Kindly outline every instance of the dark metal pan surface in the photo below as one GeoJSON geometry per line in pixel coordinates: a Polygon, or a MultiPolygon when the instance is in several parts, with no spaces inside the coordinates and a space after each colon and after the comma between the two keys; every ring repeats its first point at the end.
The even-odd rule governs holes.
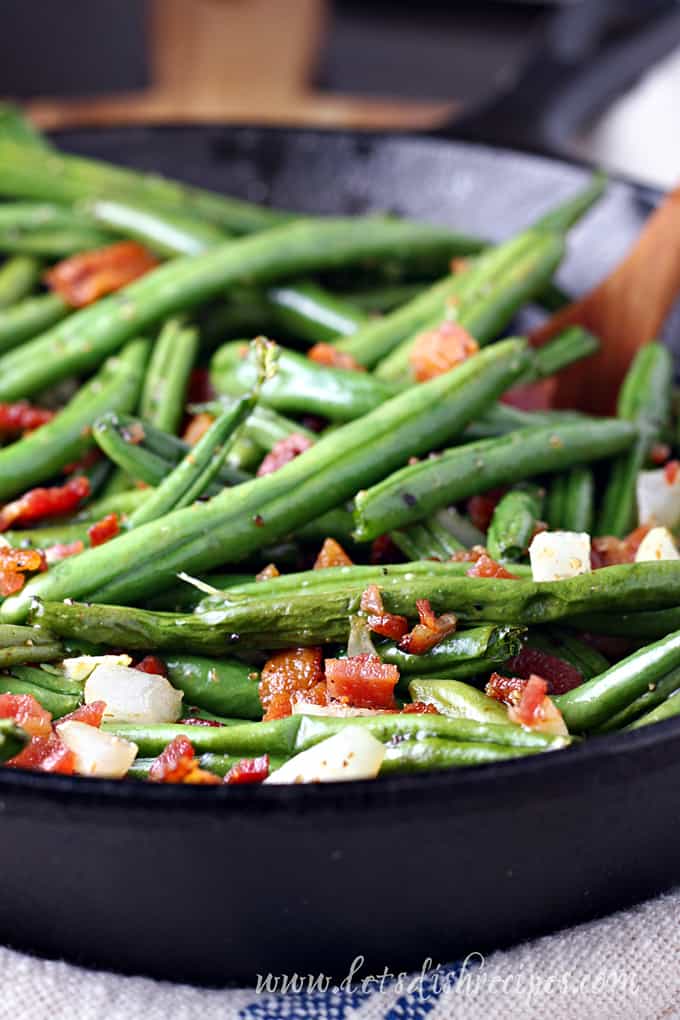
{"type": "MultiPolygon", "coordinates": [[[[0,940],[13,946],[90,965],[178,980],[219,984],[268,972],[345,974],[356,955],[364,956],[363,974],[419,966],[427,956],[441,962],[543,933],[635,902],[680,881],[680,828],[676,823],[680,778],[680,719],[631,733],[600,738],[558,754],[411,778],[318,787],[178,788],[0,771],[0,940]]],[[[386,208],[496,238],[507,237],[583,182],[586,171],[572,164],[444,140],[203,126],[64,132],[58,144],[73,151],[170,174],[194,183],[301,211],[350,214],[386,208]]],[[[650,194],[622,181],[612,183],[606,198],[574,233],[562,280],[579,292],[603,275],[623,253],[649,211],[650,194]]]]}

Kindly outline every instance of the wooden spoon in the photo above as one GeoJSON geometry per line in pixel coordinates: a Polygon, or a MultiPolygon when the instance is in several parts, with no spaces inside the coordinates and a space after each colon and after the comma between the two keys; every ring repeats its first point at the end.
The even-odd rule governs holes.
{"type": "Polygon", "coordinates": [[[556,385],[554,406],[576,408],[592,413],[609,414],[615,410],[618,391],[629,364],[640,347],[657,337],[680,292],[680,186],[668,195],[649,218],[635,243],[623,261],[594,289],[581,299],[565,307],[532,333],[531,343],[539,347],[567,326],[578,324],[592,331],[601,340],[601,348],[596,354],[560,373],[556,385]]]}

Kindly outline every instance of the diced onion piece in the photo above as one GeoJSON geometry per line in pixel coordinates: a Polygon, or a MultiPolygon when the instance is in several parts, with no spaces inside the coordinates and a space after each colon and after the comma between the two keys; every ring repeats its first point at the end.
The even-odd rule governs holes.
{"type": "Polygon", "coordinates": [[[348,727],[297,755],[271,774],[264,782],[274,784],[294,784],[356,780],[374,778],[378,773],[385,754],[385,747],[366,730],[355,726],[348,727]]]}
{"type": "Polygon", "coordinates": [[[680,559],[680,555],[671,534],[666,527],[654,527],[649,531],[640,544],[635,557],[635,562],[670,560],[680,559]]]}
{"type": "Polygon", "coordinates": [[[105,778],[121,778],[126,775],[137,754],[138,748],[136,744],[82,722],[67,721],[57,726],[58,735],[74,756],[74,769],[77,774],[105,778]]]}
{"type": "Polygon", "coordinates": [[[384,714],[383,710],[375,709],[354,707],[338,703],[327,705],[320,705],[302,700],[293,703],[292,710],[292,714],[297,714],[343,718],[369,716],[384,714]]]}
{"type": "Polygon", "coordinates": [[[101,664],[91,673],[86,682],[84,693],[85,702],[103,701],[107,704],[103,719],[123,722],[148,723],[169,723],[177,721],[181,717],[182,692],[174,688],[165,677],[115,664],[101,664]]]}
{"type": "Polygon", "coordinates": [[[369,626],[364,618],[354,614],[350,619],[350,630],[347,648],[347,657],[352,658],[361,655],[368,655],[377,656],[377,652],[373,643],[369,626]]]}
{"type": "Polygon", "coordinates": [[[124,666],[129,666],[132,661],[131,657],[126,654],[116,655],[90,656],[86,655],[64,659],[61,665],[61,670],[67,678],[77,681],[85,681],[99,665],[111,666],[115,665],[124,666]]]}
{"type": "Polygon", "coordinates": [[[641,525],[651,523],[673,529],[680,521],[680,473],[676,479],[662,468],[658,470],[642,471],[637,475],[636,493],[638,512],[638,520],[641,525]]]}
{"type": "Polygon", "coordinates": [[[529,550],[533,581],[556,581],[587,573],[591,571],[590,554],[591,541],[589,534],[563,531],[541,532],[534,537],[529,550]]]}

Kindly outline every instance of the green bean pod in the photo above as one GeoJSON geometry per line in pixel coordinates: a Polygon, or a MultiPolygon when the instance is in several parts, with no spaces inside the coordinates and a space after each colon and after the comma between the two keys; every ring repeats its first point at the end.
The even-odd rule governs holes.
{"type": "Polygon", "coordinates": [[[417,741],[403,742],[387,746],[384,758],[380,770],[380,776],[416,774],[420,772],[488,764],[513,759],[540,752],[540,748],[518,748],[505,745],[466,743],[436,738],[425,738],[417,741]]]}
{"type": "Polygon", "coordinates": [[[577,412],[567,411],[525,411],[505,403],[497,403],[489,408],[483,416],[466,429],[464,437],[466,441],[498,437],[523,428],[536,427],[542,425],[556,427],[565,424],[572,424],[580,422],[584,425],[593,419],[577,412]]]}
{"type": "Polygon", "coordinates": [[[13,675],[5,674],[0,674],[0,694],[31,695],[47,711],[56,719],[75,711],[82,704],[82,698],[53,691],[28,681],[19,679],[13,675]]]}
{"type": "Polygon", "coordinates": [[[543,490],[535,486],[528,486],[511,490],[500,500],[494,511],[487,535],[486,545],[489,556],[496,560],[518,561],[526,555],[542,511],[543,497],[543,490]]]}
{"type": "Polygon", "coordinates": [[[554,472],[622,452],[630,448],[637,439],[637,429],[630,423],[610,418],[590,421],[587,426],[580,423],[566,424],[553,428],[523,429],[498,438],[482,440],[444,451],[440,456],[422,461],[402,469],[371,488],[358,493],[355,502],[356,538],[360,541],[371,540],[379,535],[423,518],[442,507],[495,487],[546,472],[554,472]]]}
{"type": "Polygon", "coordinates": [[[212,224],[180,212],[155,208],[147,204],[137,204],[126,199],[99,196],[83,202],[77,206],[95,225],[113,233],[134,239],[146,245],[161,256],[196,255],[223,242],[229,234],[223,229],[219,229],[212,224]]]}
{"type": "Polygon", "coordinates": [[[62,206],[53,204],[12,202],[0,205],[0,251],[22,253],[61,258],[106,245],[116,238],[92,225],[88,218],[62,206]]]}
{"type": "Polygon", "coordinates": [[[15,665],[10,669],[15,678],[52,692],[77,698],[82,702],[84,687],[84,682],[70,679],[57,667],[52,666],[42,667],[15,665]]]}
{"type": "Polygon", "coordinates": [[[35,297],[27,298],[3,310],[0,316],[0,354],[17,347],[27,340],[55,325],[67,316],[70,310],[58,294],[45,294],[35,297]]]}
{"type": "Polygon", "coordinates": [[[109,359],[95,378],[81,388],[66,407],[48,423],[21,439],[0,450],[0,500],[6,500],[51,477],[66,465],[79,459],[92,445],[91,427],[96,419],[106,411],[128,411],[136,406],[149,353],[149,343],[143,339],[130,342],[118,357],[109,359]]]}
{"type": "Polygon", "coordinates": [[[501,663],[521,652],[526,632],[523,628],[503,625],[485,625],[475,628],[457,631],[440,641],[428,652],[421,654],[413,654],[402,651],[395,642],[389,641],[379,644],[376,649],[382,661],[396,665],[402,674],[424,675],[428,674],[443,675],[450,667],[467,667],[469,676],[483,671],[478,668],[479,660],[485,660],[494,663],[501,663]]]}
{"type": "Polygon", "coordinates": [[[263,711],[258,692],[259,673],[247,664],[231,659],[218,660],[174,653],[164,656],[168,678],[175,688],[183,691],[185,703],[199,707],[222,717],[257,720],[261,719],[263,711]]]}
{"type": "Polygon", "coordinates": [[[38,259],[28,255],[17,255],[5,261],[0,268],[0,309],[5,310],[28,296],[37,285],[40,279],[41,264],[38,259]]]}
{"type": "Polygon", "coordinates": [[[566,475],[563,506],[562,522],[560,526],[565,530],[579,532],[591,532],[593,527],[595,499],[595,484],[592,469],[587,465],[576,465],[566,475]]]}
{"type": "Polygon", "coordinates": [[[651,448],[670,419],[671,392],[673,379],[673,365],[670,353],[661,343],[652,342],[641,348],[637,353],[624,380],[619,396],[617,410],[619,418],[637,424],[638,438],[634,446],[624,455],[614,461],[597,524],[597,534],[624,537],[636,524],[636,484],[638,474],[645,462],[651,448]]]}
{"type": "Polygon", "coordinates": [[[598,734],[616,731],[627,728],[638,719],[646,715],[659,706],[680,689],[680,669],[674,669],[657,681],[650,683],[645,691],[619,711],[606,719],[596,730],[598,734]]]}
{"type": "Polygon", "coordinates": [[[7,761],[17,755],[23,749],[30,739],[28,734],[14,723],[12,719],[0,718],[0,763],[7,761]]]}
{"type": "Polygon", "coordinates": [[[173,434],[178,433],[185,411],[186,394],[190,374],[198,353],[198,334],[195,329],[183,327],[181,321],[174,319],[165,324],[154,344],[140,401],[139,410],[140,416],[158,428],[173,434]]]}
{"type": "Polygon", "coordinates": [[[628,726],[627,729],[631,730],[677,717],[680,713],[680,691],[676,691],[663,702],[628,726]]]}
{"type": "Polygon", "coordinates": [[[536,229],[558,230],[565,231],[578,222],[603,195],[608,183],[607,175],[601,171],[597,171],[592,176],[588,185],[570,198],[551,209],[534,224],[536,229]]]}
{"type": "Polygon", "coordinates": [[[272,310],[277,325],[294,337],[313,343],[332,341],[338,337],[351,335],[366,323],[367,316],[349,301],[331,293],[317,284],[309,281],[300,281],[293,284],[283,284],[267,289],[265,300],[272,310]]]}
{"type": "Polygon", "coordinates": [[[421,702],[435,707],[440,714],[450,717],[467,719],[483,723],[510,724],[507,707],[468,684],[451,679],[433,678],[413,678],[409,684],[409,692],[414,702],[421,702]]]}
{"type": "Polygon", "coordinates": [[[32,598],[96,597],[100,601],[134,601],[163,589],[180,570],[202,572],[235,561],[278,540],[353,496],[357,488],[383,476],[410,456],[418,456],[454,436],[525,369],[528,355],[522,342],[505,341],[475,355],[455,370],[402,393],[365,417],[331,432],[294,460],[273,473],[235,487],[204,504],[173,512],[159,521],[135,529],[79,556],[77,571],[66,559],[53,566],[48,573],[30,581],[18,595],[6,600],[0,608],[0,618],[9,621],[25,617],[32,598]]]}
{"type": "Polygon", "coordinates": [[[0,106],[0,136],[4,139],[43,151],[50,149],[46,138],[23,113],[20,107],[10,103],[2,102],[0,106]]]}
{"type": "Polygon", "coordinates": [[[145,724],[110,722],[103,723],[102,730],[114,733],[137,744],[139,757],[156,756],[177,736],[187,736],[198,754],[208,753],[244,757],[253,757],[266,753],[287,758],[296,750],[295,743],[302,716],[293,715],[280,719],[267,722],[244,722],[240,719],[230,720],[228,724],[220,727],[203,727],[192,724],[145,724]]]}

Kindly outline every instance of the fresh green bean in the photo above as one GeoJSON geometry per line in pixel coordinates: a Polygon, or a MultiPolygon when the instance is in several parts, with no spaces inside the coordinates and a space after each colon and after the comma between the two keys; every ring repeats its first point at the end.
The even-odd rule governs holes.
{"type": "Polygon", "coordinates": [[[94,379],[80,389],[68,405],[48,423],[16,442],[0,450],[0,500],[5,500],[54,475],[67,464],[80,459],[92,444],[91,426],[100,415],[108,411],[129,411],[137,404],[149,351],[148,341],[137,340],[129,343],[119,356],[109,359],[94,379]]]}
{"type": "Polygon", "coordinates": [[[45,294],[35,297],[27,298],[2,311],[0,315],[0,354],[19,346],[25,341],[50,328],[66,317],[70,310],[58,294],[45,294]]]}
{"type": "Polygon", "coordinates": [[[10,719],[0,718],[0,762],[4,762],[16,756],[29,741],[29,735],[24,730],[20,728],[10,719]]]}
{"type": "Polygon", "coordinates": [[[366,323],[366,315],[347,300],[339,297],[310,281],[300,281],[293,284],[283,284],[268,289],[265,298],[273,313],[277,325],[291,335],[311,343],[326,342],[354,333],[366,323]]]}
{"type": "Polygon", "coordinates": [[[93,226],[88,219],[65,207],[53,204],[12,202],[0,205],[0,251],[58,257],[73,255],[86,250],[104,246],[115,239],[112,235],[93,226]]]}
{"type": "Polygon", "coordinates": [[[486,545],[489,556],[496,560],[518,561],[526,555],[542,511],[543,497],[543,490],[536,486],[513,489],[502,498],[495,508],[487,535],[486,545]]]}
{"type": "Polygon", "coordinates": [[[82,701],[84,686],[84,682],[70,679],[57,667],[49,666],[45,668],[41,667],[14,665],[11,669],[12,674],[15,678],[59,694],[72,696],[82,701]]]}
{"type": "Polygon", "coordinates": [[[402,651],[395,642],[389,641],[379,644],[376,649],[382,661],[399,666],[400,673],[421,675],[432,674],[442,677],[448,668],[464,666],[469,668],[468,676],[481,671],[476,666],[481,659],[496,663],[503,662],[520,653],[526,632],[523,628],[504,625],[486,625],[475,628],[458,631],[440,641],[428,652],[421,654],[413,654],[402,651]]]}
{"type": "Polygon", "coordinates": [[[537,229],[560,230],[565,231],[578,222],[603,195],[608,183],[607,175],[601,171],[596,171],[586,187],[556,207],[552,208],[534,224],[537,229]]]}
{"type": "Polygon", "coordinates": [[[561,526],[564,530],[591,533],[593,525],[595,496],[595,484],[592,469],[587,465],[576,465],[565,476],[565,483],[562,520],[561,526]]]}
{"type": "Polygon", "coordinates": [[[484,723],[509,724],[507,708],[496,700],[489,697],[474,687],[456,680],[435,678],[413,678],[409,684],[409,691],[413,701],[432,705],[443,715],[456,718],[461,718],[484,723]]]}
{"type": "Polygon", "coordinates": [[[634,423],[639,431],[635,446],[614,461],[608,485],[605,491],[597,525],[597,534],[624,537],[636,524],[636,485],[638,473],[643,466],[651,448],[670,419],[671,392],[673,377],[673,365],[670,352],[661,344],[654,342],[642,347],[636,355],[624,380],[618,399],[617,411],[620,418],[634,423]]]}
{"type": "Polygon", "coordinates": [[[426,738],[411,742],[401,742],[387,747],[379,775],[400,775],[458,767],[481,765],[508,760],[540,752],[540,748],[520,748],[490,744],[463,743],[435,738],[426,738]]]}
{"type": "Polygon", "coordinates": [[[126,199],[99,196],[85,201],[78,206],[94,224],[108,231],[130,237],[146,245],[161,256],[196,255],[223,242],[228,235],[226,231],[193,216],[166,209],[160,210],[145,203],[136,204],[126,199]]]}
{"type": "Polygon", "coordinates": [[[288,758],[296,749],[295,743],[302,716],[292,715],[284,718],[267,722],[244,722],[240,720],[230,720],[228,725],[217,727],[203,727],[192,724],[142,724],[106,722],[101,726],[104,731],[114,733],[137,744],[140,757],[157,756],[177,736],[186,736],[191,742],[196,752],[234,755],[240,757],[251,757],[267,753],[288,758]]]}
{"type": "Polygon", "coordinates": [[[185,703],[205,709],[222,717],[259,720],[263,716],[258,691],[259,673],[251,666],[233,659],[214,660],[200,657],[174,653],[164,656],[168,677],[173,686],[183,691],[185,703]]]}
{"type": "Polygon", "coordinates": [[[651,683],[645,691],[619,711],[607,718],[603,724],[596,728],[596,733],[606,733],[627,728],[638,719],[647,714],[680,690],[680,669],[675,669],[659,680],[651,683]]]}
{"type": "Polygon", "coordinates": [[[40,663],[57,661],[63,657],[63,648],[59,643],[47,644],[30,644],[26,643],[12,647],[0,647],[0,670],[11,668],[17,664],[32,663],[40,663]]]}
{"type": "Polygon", "coordinates": [[[59,693],[18,678],[12,675],[0,674],[0,694],[31,695],[47,711],[56,719],[75,711],[82,704],[82,699],[75,696],[59,693]]]}
{"type": "Polygon", "coordinates": [[[680,714],[680,691],[677,691],[658,706],[636,720],[626,728],[630,730],[667,720],[671,718],[674,718],[680,714]]]}
{"type": "Polygon", "coordinates": [[[552,376],[571,364],[588,357],[596,352],[600,346],[597,338],[590,332],[580,327],[570,327],[559,334],[543,346],[534,350],[532,366],[527,375],[520,383],[527,383],[552,376]]]}
{"type": "Polygon", "coordinates": [[[536,427],[541,425],[557,427],[566,424],[580,423],[587,425],[592,419],[578,412],[566,411],[527,412],[505,403],[496,403],[477,421],[471,424],[465,431],[464,438],[466,442],[481,439],[503,436],[523,428],[536,427]]]}
{"type": "Polygon", "coordinates": [[[50,147],[45,137],[23,113],[19,107],[9,103],[1,102],[0,107],[0,136],[5,139],[31,147],[35,149],[47,151],[50,147]]]}
{"type": "Polygon", "coordinates": [[[0,624],[0,649],[9,648],[24,645],[28,647],[39,646],[49,646],[55,643],[55,637],[42,628],[8,624],[0,624]]]}
{"type": "Polygon", "coordinates": [[[29,255],[17,255],[6,260],[0,268],[0,309],[4,310],[14,305],[29,295],[39,282],[41,266],[39,260],[29,255]]]}
{"type": "Polygon", "coordinates": [[[398,283],[379,286],[371,286],[347,292],[344,296],[350,303],[368,315],[384,314],[392,311],[410,301],[423,291],[425,285],[421,283],[398,283]]]}
{"type": "Polygon", "coordinates": [[[591,420],[587,426],[577,423],[548,428],[522,429],[499,438],[482,440],[444,451],[441,455],[403,468],[369,489],[358,493],[355,503],[356,538],[360,541],[370,540],[383,533],[420,519],[442,507],[495,487],[546,472],[553,472],[625,451],[637,440],[637,430],[631,423],[610,419],[591,420]]]}
{"type": "Polygon", "coordinates": [[[199,506],[190,507],[117,537],[111,542],[80,554],[78,570],[68,570],[68,558],[53,566],[48,573],[31,580],[19,594],[5,601],[0,608],[0,620],[23,619],[33,598],[95,597],[100,601],[134,601],[161,590],[179,570],[201,572],[242,558],[276,541],[353,496],[357,488],[379,478],[411,456],[417,456],[455,435],[526,368],[528,355],[522,342],[505,341],[475,355],[453,371],[405,391],[362,419],[339,428],[274,473],[244,483],[199,506]]]}
{"type": "Polygon", "coordinates": [[[158,428],[173,434],[178,433],[184,414],[187,388],[190,374],[197,356],[198,346],[198,332],[193,328],[184,328],[180,320],[171,319],[164,326],[154,344],[139,407],[140,416],[158,428]]]}

